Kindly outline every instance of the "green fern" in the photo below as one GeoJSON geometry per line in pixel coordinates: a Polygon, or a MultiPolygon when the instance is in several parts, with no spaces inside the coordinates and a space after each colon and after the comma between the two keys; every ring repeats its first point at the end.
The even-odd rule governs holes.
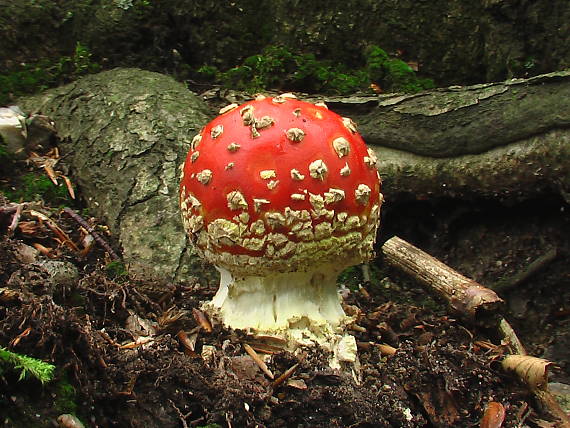
{"type": "Polygon", "coordinates": [[[54,375],[55,366],[32,357],[15,353],[0,346],[0,363],[3,362],[12,366],[17,370],[21,370],[20,373],[19,380],[23,380],[30,377],[33,377],[37,379],[43,384],[52,380],[54,375]]]}

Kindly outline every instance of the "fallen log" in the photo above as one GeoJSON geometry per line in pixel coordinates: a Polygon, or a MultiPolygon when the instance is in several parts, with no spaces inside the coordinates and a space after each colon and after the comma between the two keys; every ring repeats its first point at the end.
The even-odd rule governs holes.
{"type": "Polygon", "coordinates": [[[559,194],[570,201],[570,83],[570,70],[537,76],[529,79],[514,79],[502,82],[461,87],[457,86],[414,94],[382,94],[373,96],[323,97],[330,108],[342,115],[350,117],[359,125],[358,130],[378,155],[378,167],[384,182],[385,197],[389,201],[411,196],[417,199],[432,197],[479,197],[518,200],[531,198],[546,193],[559,194]]]}

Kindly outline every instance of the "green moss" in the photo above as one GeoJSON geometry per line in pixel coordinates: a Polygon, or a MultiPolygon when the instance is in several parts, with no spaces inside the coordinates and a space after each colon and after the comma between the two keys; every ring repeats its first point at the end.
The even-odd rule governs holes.
{"type": "Polygon", "coordinates": [[[392,58],[382,49],[377,46],[371,46],[363,52],[363,66],[357,68],[323,59],[318,59],[314,54],[294,52],[283,46],[268,46],[261,53],[248,57],[238,66],[222,71],[211,65],[204,65],[196,71],[203,79],[221,84],[225,87],[253,93],[269,89],[346,94],[367,90],[372,82],[378,82],[386,90],[412,92],[434,87],[432,80],[418,78],[410,66],[400,59],[392,58]]]}
{"type": "Polygon", "coordinates": [[[337,279],[337,283],[343,285],[353,291],[358,290],[360,284],[362,284],[362,271],[360,266],[354,266],[347,268],[340,273],[337,279]]]}
{"type": "Polygon", "coordinates": [[[49,202],[55,205],[72,202],[66,186],[62,184],[57,187],[44,173],[34,172],[30,172],[18,178],[18,182],[14,184],[9,188],[0,188],[0,192],[4,193],[7,198],[13,201],[31,201],[40,199],[44,201],[49,202]]]}
{"type": "MultiPolygon", "coordinates": [[[[345,269],[338,275],[337,283],[341,284],[354,291],[358,290],[360,285],[364,285],[363,266],[365,265],[357,265],[345,269]]],[[[369,281],[370,287],[377,287],[381,283],[381,279],[386,275],[381,269],[382,268],[371,262],[367,264],[367,270],[369,277],[369,281]]]]}
{"type": "Polygon", "coordinates": [[[0,74],[0,105],[6,105],[16,98],[25,95],[36,93],[51,87],[74,80],[83,75],[99,71],[101,68],[98,64],[92,61],[92,55],[86,46],[77,41],[73,54],[69,56],[65,56],[55,59],[45,59],[33,64],[29,64],[21,65],[16,69],[0,74]]]}
{"type": "Polygon", "coordinates": [[[69,382],[69,381],[66,376],[59,380],[55,386],[56,392],[55,402],[54,404],[59,414],[64,413],[76,414],[78,406],[76,402],[77,394],[75,389],[69,382]]]}
{"type": "Polygon", "coordinates": [[[127,279],[128,277],[128,272],[126,266],[120,261],[113,261],[108,263],[105,268],[108,279],[116,280],[127,279]]]}

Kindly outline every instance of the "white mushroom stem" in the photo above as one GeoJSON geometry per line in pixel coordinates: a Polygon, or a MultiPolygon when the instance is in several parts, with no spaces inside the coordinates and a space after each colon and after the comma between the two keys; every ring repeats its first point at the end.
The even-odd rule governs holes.
{"type": "Polygon", "coordinates": [[[219,314],[225,326],[237,329],[250,329],[258,333],[275,334],[300,343],[307,341],[328,342],[328,337],[341,332],[348,319],[341,306],[336,284],[336,279],[343,266],[328,264],[310,271],[281,273],[272,273],[265,276],[252,276],[236,278],[226,269],[217,267],[221,274],[220,288],[208,306],[219,314]]]}

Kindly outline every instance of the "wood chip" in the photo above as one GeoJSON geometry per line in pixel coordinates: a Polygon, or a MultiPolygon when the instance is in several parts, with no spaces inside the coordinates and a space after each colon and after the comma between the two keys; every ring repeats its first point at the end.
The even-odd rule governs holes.
{"type": "Polygon", "coordinates": [[[397,352],[397,348],[395,348],[389,345],[385,344],[376,344],[377,347],[380,352],[381,355],[385,356],[389,356],[393,355],[397,352]]]}
{"type": "Polygon", "coordinates": [[[252,347],[246,343],[244,343],[243,346],[245,350],[248,354],[259,367],[269,378],[273,380],[274,379],[274,375],[252,347]]]}
{"type": "Polygon", "coordinates": [[[213,330],[211,322],[209,320],[203,312],[195,308],[192,311],[194,317],[197,323],[203,328],[206,333],[211,333],[213,330]]]}

